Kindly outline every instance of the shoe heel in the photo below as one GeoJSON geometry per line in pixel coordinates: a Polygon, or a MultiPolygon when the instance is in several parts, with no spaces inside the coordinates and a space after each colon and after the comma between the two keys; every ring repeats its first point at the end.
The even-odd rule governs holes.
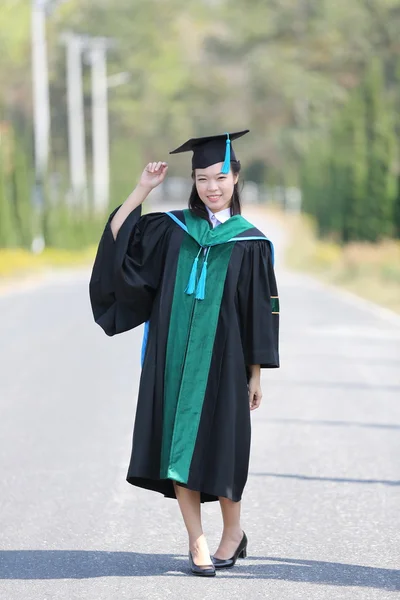
{"type": "Polygon", "coordinates": [[[240,553],[238,557],[244,559],[247,557],[247,547],[245,547],[240,553]]]}

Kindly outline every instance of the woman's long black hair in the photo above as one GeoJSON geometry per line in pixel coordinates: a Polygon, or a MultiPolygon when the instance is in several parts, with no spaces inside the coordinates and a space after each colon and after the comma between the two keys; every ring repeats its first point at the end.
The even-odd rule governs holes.
{"type": "MultiPolygon", "coordinates": [[[[208,213],[204,204],[198,194],[195,182],[194,182],[189,199],[188,207],[195,215],[204,219],[209,220],[208,213]]],[[[231,216],[241,214],[241,203],[239,185],[238,181],[234,186],[234,188],[231,203],[231,216]]],[[[231,161],[231,168],[234,175],[239,174],[241,166],[239,161],[231,161]]],[[[192,179],[194,180],[194,172],[192,172],[192,179]]]]}

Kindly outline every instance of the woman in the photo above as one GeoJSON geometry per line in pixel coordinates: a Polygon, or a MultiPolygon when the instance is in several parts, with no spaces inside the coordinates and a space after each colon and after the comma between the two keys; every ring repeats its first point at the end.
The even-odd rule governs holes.
{"type": "Polygon", "coordinates": [[[90,284],[91,301],[95,320],[110,336],[146,323],[142,359],[142,370],[133,438],[132,452],[127,481],[134,485],[163,493],[166,497],[177,498],[189,536],[189,557],[192,574],[214,577],[215,569],[233,567],[238,557],[246,557],[247,539],[240,525],[241,496],[247,479],[250,447],[250,412],[261,403],[260,368],[278,368],[278,299],[273,267],[273,247],[264,235],[242,217],[238,185],[240,166],[230,143],[247,131],[190,140],[172,153],[193,151],[192,166],[193,187],[189,202],[189,210],[141,215],[141,205],[151,190],[165,179],[168,168],[166,162],[148,163],[137,186],[125,203],[111,214],[100,243],[90,284]],[[220,544],[212,560],[202,528],[200,502],[220,501],[224,528],[220,544]]]}

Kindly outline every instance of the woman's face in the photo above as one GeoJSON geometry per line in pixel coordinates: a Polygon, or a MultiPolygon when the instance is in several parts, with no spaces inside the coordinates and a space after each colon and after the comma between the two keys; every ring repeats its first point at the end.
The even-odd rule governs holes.
{"type": "Polygon", "coordinates": [[[238,180],[238,174],[233,174],[231,169],[228,174],[222,174],[221,171],[223,164],[222,162],[210,166],[205,169],[195,169],[195,182],[198,194],[203,203],[214,213],[218,212],[229,207],[231,203],[234,187],[238,180]]]}

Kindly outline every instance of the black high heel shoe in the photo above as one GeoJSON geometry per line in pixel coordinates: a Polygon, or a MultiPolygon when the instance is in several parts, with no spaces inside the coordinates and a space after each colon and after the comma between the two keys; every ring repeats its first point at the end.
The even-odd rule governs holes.
{"type": "Polygon", "coordinates": [[[199,576],[206,577],[213,577],[216,575],[216,571],[214,566],[212,563],[211,565],[199,566],[194,563],[192,555],[190,551],[189,552],[189,561],[192,574],[199,576]]]}
{"type": "Polygon", "coordinates": [[[213,557],[213,563],[216,569],[229,568],[234,566],[238,558],[246,558],[247,554],[247,546],[248,540],[244,531],[243,536],[241,541],[237,549],[232,558],[224,560],[225,559],[220,559],[213,557]]]}

